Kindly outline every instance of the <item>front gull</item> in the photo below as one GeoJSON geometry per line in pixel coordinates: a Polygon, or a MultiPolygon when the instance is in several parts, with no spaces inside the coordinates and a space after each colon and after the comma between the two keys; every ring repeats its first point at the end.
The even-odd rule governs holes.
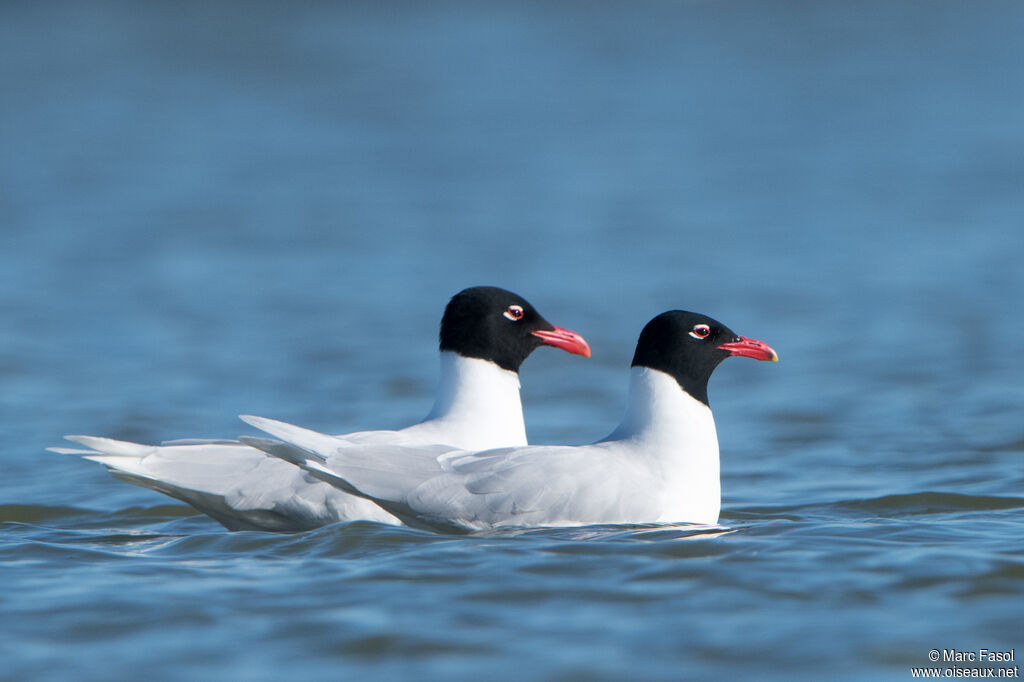
{"type": "MultiPolygon", "coordinates": [[[[547,322],[526,299],[497,287],[471,287],[456,294],[447,305],[440,326],[440,380],[434,405],[424,421],[400,430],[356,432],[330,438],[340,444],[423,446],[445,444],[440,450],[461,449],[475,450],[527,444],[520,397],[519,367],[538,346],[549,345],[589,358],[590,348],[580,335],[547,322]]],[[[106,465],[115,477],[178,498],[218,521],[231,530],[299,531],[342,520],[370,520],[396,524],[399,520],[372,502],[348,494],[263,451],[235,441],[173,441],[157,447],[90,436],[66,436],[91,450],[51,449],[58,452],[77,454],[106,465]]]]}
{"type": "Polygon", "coordinates": [[[407,447],[374,448],[340,443],[315,432],[268,419],[243,417],[246,421],[282,440],[243,439],[299,466],[341,489],[374,501],[407,525],[438,530],[468,532],[515,526],[562,526],[680,522],[716,524],[720,509],[719,447],[707,393],[708,378],[723,359],[736,355],[777,362],[777,353],[767,344],[738,335],[710,317],[683,311],[670,311],[653,318],[642,330],[632,363],[628,406],[621,424],[606,438],[591,445],[506,447],[479,452],[407,447]]]}

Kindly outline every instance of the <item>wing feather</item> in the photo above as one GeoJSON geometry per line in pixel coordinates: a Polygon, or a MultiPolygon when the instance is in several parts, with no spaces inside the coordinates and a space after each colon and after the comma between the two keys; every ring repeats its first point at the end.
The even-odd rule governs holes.
{"type": "Polygon", "coordinates": [[[300,468],[240,443],[203,443],[165,446],[152,446],[89,436],[73,436],[68,439],[94,449],[90,450],[55,449],[76,454],[105,465],[118,479],[160,492],[185,502],[212,517],[230,530],[251,529],[281,531],[307,530],[342,519],[364,519],[392,523],[397,521],[373,503],[344,493],[321,482],[300,468]]]}

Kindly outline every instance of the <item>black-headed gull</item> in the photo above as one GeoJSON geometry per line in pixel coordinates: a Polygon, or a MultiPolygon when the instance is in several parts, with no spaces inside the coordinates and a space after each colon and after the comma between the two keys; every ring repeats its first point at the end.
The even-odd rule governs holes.
{"type": "MultiPolygon", "coordinates": [[[[335,437],[345,444],[423,446],[433,444],[472,450],[526,445],[527,441],[520,399],[519,367],[538,346],[548,345],[588,357],[591,351],[582,336],[549,323],[526,299],[497,287],[471,287],[456,294],[447,305],[440,326],[440,379],[434,406],[424,421],[400,430],[353,432],[335,437]]],[[[236,441],[175,441],[155,446],[88,436],[66,436],[70,440],[92,449],[87,451],[52,448],[58,452],[78,454],[106,465],[117,478],[170,495],[195,507],[232,530],[249,529],[283,531],[305,530],[341,520],[370,520],[394,523],[399,521],[372,502],[342,492],[284,461],[236,441]]]]}
{"type": "Polygon", "coordinates": [[[708,379],[721,361],[735,355],[776,362],[778,354],[765,343],[740,336],[708,316],[672,310],[652,319],[640,334],[631,369],[628,407],[621,423],[606,439],[584,446],[521,446],[469,452],[451,449],[390,446],[383,448],[343,444],[321,434],[271,420],[245,416],[244,420],[282,440],[242,439],[294,463],[342,490],[370,499],[410,526],[462,532],[516,526],[562,526],[680,522],[716,524],[720,509],[719,450],[715,426],[707,396],[708,379]]]}

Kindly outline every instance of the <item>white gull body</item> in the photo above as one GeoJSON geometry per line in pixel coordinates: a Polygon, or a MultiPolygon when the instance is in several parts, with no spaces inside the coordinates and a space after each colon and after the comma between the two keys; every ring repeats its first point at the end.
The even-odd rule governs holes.
{"type": "MultiPolygon", "coordinates": [[[[232,530],[255,529],[281,531],[306,530],[341,520],[367,520],[395,524],[400,522],[375,503],[341,491],[289,463],[240,442],[224,441],[174,441],[161,445],[147,445],[89,436],[69,436],[68,439],[92,449],[87,451],[55,448],[58,452],[78,454],[107,466],[117,478],[173,496],[197,508],[232,530]]],[[[340,444],[368,446],[394,445],[423,446],[441,443],[453,448],[474,450],[527,443],[521,404],[519,375],[485,360],[464,357],[452,352],[442,352],[440,378],[435,404],[424,421],[399,430],[375,430],[332,436],[340,444]]]]}
{"type": "Polygon", "coordinates": [[[717,523],[720,508],[719,447],[710,407],[687,394],[671,376],[643,366],[631,369],[629,404],[621,425],[604,440],[585,446],[539,446],[509,447],[477,452],[401,447],[382,449],[337,443],[318,433],[263,418],[242,417],[248,422],[284,441],[291,449],[283,450],[277,441],[246,440],[297,463],[326,482],[372,500],[409,525],[443,530],[474,531],[514,526],[567,526],[664,522],[717,523]]]}
{"type": "Polygon", "coordinates": [[[380,447],[343,444],[327,436],[276,421],[252,417],[242,418],[281,440],[242,439],[300,467],[340,489],[371,500],[410,526],[464,532],[510,527],[661,523],[716,524],[720,509],[719,449],[716,429],[706,394],[711,373],[725,358],[736,355],[777,362],[777,353],[765,343],[737,335],[716,320],[696,313],[674,310],[655,316],[640,333],[630,372],[628,407],[619,426],[606,439],[582,446],[518,446],[473,452],[400,446],[380,447]]]}
{"type": "MultiPolygon", "coordinates": [[[[470,287],[454,295],[446,306],[439,329],[440,378],[434,406],[424,421],[401,430],[356,432],[333,437],[336,443],[365,447],[408,446],[425,447],[434,444],[473,450],[526,444],[518,371],[522,362],[539,346],[548,345],[588,357],[591,349],[580,335],[548,323],[526,299],[498,287],[470,287]]],[[[325,484],[296,467],[237,441],[179,441],[153,446],[85,436],[69,436],[71,440],[92,450],[55,450],[77,454],[106,465],[116,477],[179,498],[231,528],[288,531],[311,529],[334,521],[362,519],[398,524],[397,519],[376,505],[325,484]]]]}
{"type": "MultiPolygon", "coordinates": [[[[386,442],[405,444],[447,444],[466,449],[485,449],[510,445],[526,445],[527,439],[521,404],[519,375],[515,372],[504,370],[491,362],[474,358],[466,358],[451,352],[442,352],[440,377],[435,404],[424,421],[393,433],[402,435],[386,442]]],[[[360,438],[348,438],[357,442],[367,442],[360,438]]]]}

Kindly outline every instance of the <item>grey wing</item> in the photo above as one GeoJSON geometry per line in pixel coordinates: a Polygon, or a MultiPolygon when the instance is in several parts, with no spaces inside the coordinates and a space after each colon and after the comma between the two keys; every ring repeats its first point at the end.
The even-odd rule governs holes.
{"type": "Polygon", "coordinates": [[[375,499],[395,501],[404,500],[410,492],[425,481],[443,474],[444,470],[439,460],[440,456],[458,451],[447,445],[411,446],[384,444],[356,445],[340,448],[334,453],[325,458],[324,466],[339,475],[364,494],[375,499]]]}
{"type": "Polygon", "coordinates": [[[440,458],[447,474],[426,481],[408,495],[408,505],[427,517],[456,519],[469,530],[501,526],[574,525],[608,523],[626,523],[654,517],[660,505],[657,496],[662,488],[651,471],[622,452],[595,445],[578,447],[548,446],[496,450],[440,458]]]}
{"type": "Polygon", "coordinates": [[[91,448],[87,451],[69,451],[105,465],[116,478],[157,491],[188,503],[232,530],[251,529],[277,531],[306,530],[339,520],[366,519],[395,523],[394,519],[372,504],[342,493],[320,482],[301,469],[240,443],[208,443],[162,446],[151,446],[94,437],[72,436],[71,440],[91,448]]]}

